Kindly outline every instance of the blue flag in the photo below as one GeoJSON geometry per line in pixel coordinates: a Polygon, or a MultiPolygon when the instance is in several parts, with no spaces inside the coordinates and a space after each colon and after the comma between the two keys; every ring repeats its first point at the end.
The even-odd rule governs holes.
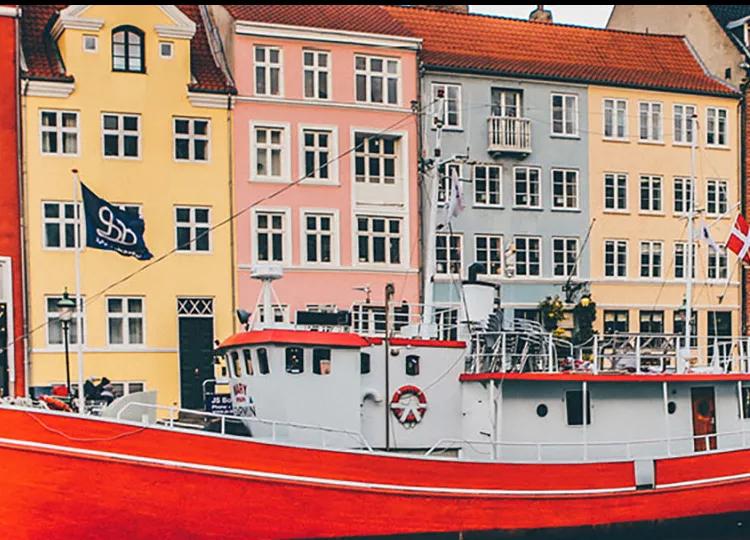
{"type": "Polygon", "coordinates": [[[86,246],[91,248],[115,251],[121,255],[134,257],[140,260],[150,260],[153,256],[146,247],[144,238],[145,224],[143,219],[114,205],[102,199],[92,192],[85,184],[81,183],[86,229],[86,246]]]}

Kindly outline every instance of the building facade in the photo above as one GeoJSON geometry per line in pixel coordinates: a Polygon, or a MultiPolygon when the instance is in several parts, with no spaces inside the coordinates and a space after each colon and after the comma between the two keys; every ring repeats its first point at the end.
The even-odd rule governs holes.
{"type": "Polygon", "coordinates": [[[233,120],[235,159],[235,191],[239,306],[251,312],[260,311],[260,282],[250,279],[254,266],[275,265],[283,268],[284,278],[275,283],[274,320],[294,323],[296,310],[326,311],[352,308],[355,328],[367,334],[384,331],[385,286],[391,282],[395,288],[393,302],[414,304],[419,300],[418,264],[417,120],[411,108],[417,96],[416,52],[420,41],[410,36],[379,6],[263,6],[214,7],[215,18],[222,30],[238,91],[233,120]]]}
{"type": "MultiPolygon", "coordinates": [[[[750,10],[746,5],[616,5],[608,22],[608,28],[638,31],[653,31],[666,34],[684,35],[699,56],[705,67],[711,75],[735,87],[743,96],[740,106],[738,134],[739,133],[741,208],[746,213],[750,199],[748,188],[748,172],[750,168],[750,157],[748,153],[750,129],[747,107],[748,91],[748,71],[750,59],[750,35],[748,21],[750,10]]],[[[742,331],[747,332],[750,319],[750,302],[747,291],[750,286],[750,274],[745,267],[742,271],[742,331]]]]}
{"type": "Polygon", "coordinates": [[[221,48],[209,42],[207,10],[194,6],[88,6],[25,6],[22,21],[25,67],[22,90],[25,157],[25,214],[27,218],[27,255],[30,289],[29,302],[31,362],[29,374],[31,386],[42,387],[65,381],[64,331],[57,303],[65,290],[75,292],[74,256],[79,212],[74,202],[76,186],[71,170],[78,169],[82,181],[99,196],[143,217],[146,226],[145,242],[156,258],[149,263],[86,247],[81,254],[83,328],[70,322],[71,378],[77,380],[75,352],[81,340],[84,358],[84,378],[105,376],[115,384],[116,394],[158,389],[158,403],[196,408],[202,407],[202,382],[214,375],[210,359],[214,337],[224,337],[233,331],[231,226],[213,227],[230,216],[229,119],[228,98],[233,88],[220,64],[221,48]]]}
{"type": "Polygon", "coordinates": [[[22,245],[18,171],[19,167],[19,145],[18,122],[19,117],[18,80],[18,10],[15,6],[3,5],[0,9],[0,154],[4,162],[0,193],[0,279],[0,396],[25,395],[25,359],[22,245]]]}

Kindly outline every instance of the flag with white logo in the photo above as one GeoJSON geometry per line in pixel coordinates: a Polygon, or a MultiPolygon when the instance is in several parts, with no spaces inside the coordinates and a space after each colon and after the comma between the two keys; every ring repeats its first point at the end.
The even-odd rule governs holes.
{"type": "Polygon", "coordinates": [[[463,211],[465,206],[464,201],[463,188],[458,173],[457,168],[451,168],[451,190],[447,208],[445,221],[446,225],[450,223],[452,217],[456,217],[463,211]]]}
{"type": "Polygon", "coordinates": [[[719,253],[721,250],[719,246],[712,237],[708,226],[704,219],[701,218],[699,228],[699,239],[707,243],[708,245],[714,252],[719,253]]]}
{"type": "Polygon", "coordinates": [[[742,262],[750,264],[750,256],[747,251],[750,251],[750,241],[749,228],[747,223],[741,214],[739,214],[732,228],[727,244],[727,248],[736,254],[742,262]]]}
{"type": "Polygon", "coordinates": [[[81,183],[81,187],[86,228],[86,246],[91,248],[114,251],[124,256],[132,256],[139,260],[150,260],[153,256],[146,246],[144,237],[145,223],[141,217],[129,212],[102,199],[92,192],[85,184],[81,183]]]}

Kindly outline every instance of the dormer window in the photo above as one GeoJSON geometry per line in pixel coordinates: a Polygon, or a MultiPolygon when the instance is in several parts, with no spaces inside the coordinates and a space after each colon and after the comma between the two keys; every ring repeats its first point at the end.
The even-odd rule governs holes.
{"type": "Polygon", "coordinates": [[[135,72],[140,73],[145,72],[144,57],[144,33],[138,28],[131,26],[121,26],[114,29],[112,33],[112,61],[113,71],[135,72]]]}

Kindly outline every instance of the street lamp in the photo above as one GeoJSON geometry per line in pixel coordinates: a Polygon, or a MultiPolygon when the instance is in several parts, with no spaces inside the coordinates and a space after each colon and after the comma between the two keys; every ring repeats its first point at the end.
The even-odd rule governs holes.
{"type": "Polygon", "coordinates": [[[76,306],[75,301],[70,298],[66,288],[61,299],[56,304],[62,326],[65,352],[66,378],[68,395],[71,395],[70,373],[69,360],[69,332],[70,322],[73,318],[76,306]]]}

